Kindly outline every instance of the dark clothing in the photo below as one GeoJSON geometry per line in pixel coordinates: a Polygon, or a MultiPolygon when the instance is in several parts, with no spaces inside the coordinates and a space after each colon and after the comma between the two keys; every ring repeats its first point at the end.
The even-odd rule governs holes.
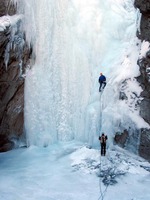
{"type": "Polygon", "coordinates": [[[106,140],[108,139],[107,136],[106,134],[106,136],[102,134],[103,135],[99,137],[99,139],[101,143],[101,155],[104,155],[105,157],[106,151],[106,140]]]}
{"type": "Polygon", "coordinates": [[[99,78],[99,83],[102,82],[106,81],[106,77],[103,75],[102,74],[99,78]]]}
{"type": "Polygon", "coordinates": [[[102,85],[104,85],[103,88],[104,89],[106,85],[106,82],[100,82],[99,93],[101,90],[102,85]]]}
{"type": "Polygon", "coordinates": [[[101,90],[102,85],[104,85],[103,88],[104,89],[106,85],[106,77],[103,75],[102,74],[99,78],[100,87],[99,88],[99,93],[101,90]]]}
{"type": "Polygon", "coordinates": [[[106,151],[106,143],[101,143],[101,155],[104,155],[105,157],[106,151]]]}

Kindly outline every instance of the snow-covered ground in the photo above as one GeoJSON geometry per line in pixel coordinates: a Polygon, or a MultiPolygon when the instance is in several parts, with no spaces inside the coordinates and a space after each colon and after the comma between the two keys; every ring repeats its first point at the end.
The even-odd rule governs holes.
{"type": "Polygon", "coordinates": [[[150,192],[149,188],[150,184],[150,164],[144,160],[123,150],[118,147],[114,147],[114,149],[108,149],[106,157],[100,157],[99,150],[97,149],[91,149],[81,144],[77,144],[73,143],[57,144],[47,148],[31,147],[26,149],[24,148],[0,154],[0,199],[3,200],[96,200],[100,199],[111,200],[150,200],[150,192]]]}

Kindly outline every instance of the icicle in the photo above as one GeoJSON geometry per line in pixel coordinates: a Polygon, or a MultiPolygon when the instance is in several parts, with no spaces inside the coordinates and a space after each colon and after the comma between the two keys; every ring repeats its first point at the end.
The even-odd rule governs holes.
{"type": "Polygon", "coordinates": [[[4,57],[4,61],[6,69],[6,71],[7,71],[9,59],[10,57],[10,52],[11,46],[10,48],[10,43],[8,43],[6,47],[4,57]]]}
{"type": "Polygon", "coordinates": [[[22,71],[22,65],[23,63],[21,59],[19,63],[20,72],[19,77],[22,77],[23,72],[22,71]]]}

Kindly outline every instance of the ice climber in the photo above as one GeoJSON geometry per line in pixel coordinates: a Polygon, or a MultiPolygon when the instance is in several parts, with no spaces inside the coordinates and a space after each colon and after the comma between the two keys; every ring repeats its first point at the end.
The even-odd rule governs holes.
{"type": "Polygon", "coordinates": [[[106,78],[101,72],[99,78],[100,87],[99,88],[99,92],[101,92],[102,84],[103,86],[103,90],[105,88],[106,84],[106,78]]]}
{"type": "Polygon", "coordinates": [[[99,136],[99,138],[101,145],[101,155],[104,156],[105,156],[106,152],[106,140],[108,139],[107,136],[107,134],[106,136],[103,132],[101,136],[99,136]]]}

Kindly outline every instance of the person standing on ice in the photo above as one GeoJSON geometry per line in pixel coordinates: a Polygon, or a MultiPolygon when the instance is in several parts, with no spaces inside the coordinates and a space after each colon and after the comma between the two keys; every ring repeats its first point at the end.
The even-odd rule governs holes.
{"type": "Polygon", "coordinates": [[[101,92],[101,88],[103,84],[103,90],[105,88],[106,84],[106,77],[101,73],[100,72],[99,80],[98,80],[100,84],[99,91],[100,92],[101,92]]]}
{"type": "Polygon", "coordinates": [[[108,139],[107,136],[107,134],[106,136],[103,132],[101,136],[99,136],[99,138],[101,145],[101,155],[105,156],[106,152],[106,140],[108,139]]]}

